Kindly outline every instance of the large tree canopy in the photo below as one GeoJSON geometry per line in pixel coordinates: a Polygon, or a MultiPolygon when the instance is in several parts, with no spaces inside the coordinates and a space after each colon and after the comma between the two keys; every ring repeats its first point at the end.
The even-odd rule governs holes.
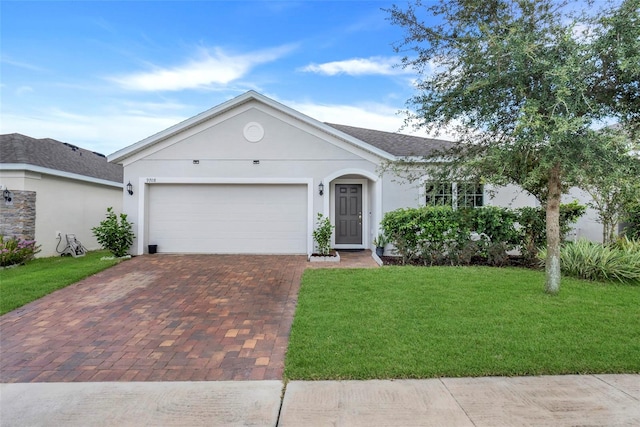
{"type": "Polygon", "coordinates": [[[640,35],[639,0],[625,0],[616,8],[589,15],[576,13],[576,5],[550,0],[442,0],[437,3],[418,1],[404,9],[396,6],[389,10],[391,21],[406,31],[406,38],[396,46],[396,51],[404,53],[403,66],[415,69],[420,77],[416,83],[416,95],[409,100],[410,121],[430,130],[454,127],[460,138],[454,149],[436,155],[447,163],[424,162],[432,175],[441,174],[475,178],[498,184],[515,183],[537,197],[547,209],[547,292],[558,293],[560,281],[559,251],[560,247],[559,214],[560,197],[570,186],[577,183],[584,160],[598,158],[594,154],[602,144],[602,134],[594,130],[594,124],[614,117],[631,124],[639,119],[640,35]],[[436,20],[436,24],[426,25],[426,17],[436,20]]]}

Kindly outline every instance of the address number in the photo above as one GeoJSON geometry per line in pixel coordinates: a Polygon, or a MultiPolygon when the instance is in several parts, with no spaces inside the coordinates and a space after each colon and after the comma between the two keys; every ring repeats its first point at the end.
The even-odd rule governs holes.
{"type": "Polygon", "coordinates": [[[146,181],[146,183],[156,183],[156,178],[147,178],[146,181]]]}

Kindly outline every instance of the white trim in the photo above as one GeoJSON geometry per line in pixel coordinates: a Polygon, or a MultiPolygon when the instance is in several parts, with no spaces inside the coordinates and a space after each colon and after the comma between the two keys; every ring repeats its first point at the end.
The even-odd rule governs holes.
{"type": "Polygon", "coordinates": [[[160,142],[168,139],[189,129],[250,101],[257,101],[313,127],[384,159],[391,161],[396,160],[396,156],[389,153],[308,116],[252,90],[164,130],[149,137],[113,153],[107,157],[109,162],[122,163],[126,159],[160,142]]]}
{"type": "Polygon", "coordinates": [[[145,254],[144,250],[147,231],[146,227],[147,211],[147,193],[149,185],[168,184],[191,184],[195,185],[218,184],[235,184],[242,185],[259,184],[263,185],[274,184],[307,185],[307,256],[311,255],[313,251],[313,239],[312,235],[313,225],[313,205],[314,187],[312,178],[228,178],[222,177],[202,178],[180,177],[140,177],[138,187],[138,207],[137,252],[138,255],[145,254]]]}
{"type": "Polygon", "coordinates": [[[122,189],[124,184],[116,182],[74,173],[29,164],[5,163],[0,163],[0,171],[4,170],[11,171],[25,171],[50,175],[70,179],[114,187],[122,189]]]}
{"type": "MultiPolygon", "coordinates": [[[[346,178],[344,179],[336,179],[331,182],[330,189],[331,199],[335,200],[335,188],[336,184],[358,184],[362,185],[362,222],[361,226],[362,242],[361,244],[335,244],[335,233],[332,234],[332,246],[336,249],[364,249],[369,247],[369,215],[367,214],[369,210],[368,183],[368,179],[356,179],[346,178]]],[[[330,214],[331,221],[335,226],[335,214],[336,206],[334,200],[333,205],[333,209],[331,209],[330,214]]]]}
{"type": "MultiPolygon", "coordinates": [[[[322,181],[326,188],[323,203],[323,215],[330,217],[331,221],[335,226],[335,208],[331,209],[335,188],[335,183],[364,183],[363,188],[363,245],[339,245],[336,249],[364,249],[370,247],[370,224],[375,224],[379,229],[379,224],[382,218],[382,181],[381,177],[373,172],[356,168],[348,168],[336,171],[324,177],[322,181]],[[371,209],[368,191],[369,181],[373,182],[376,199],[376,205],[371,209]],[[352,179],[348,178],[340,179],[346,175],[360,175],[367,179],[355,178],[352,179]],[[368,213],[370,211],[374,213],[370,219],[368,213]],[[365,228],[365,219],[367,223],[365,228]]],[[[332,244],[335,248],[335,234],[332,237],[332,244]]]]}

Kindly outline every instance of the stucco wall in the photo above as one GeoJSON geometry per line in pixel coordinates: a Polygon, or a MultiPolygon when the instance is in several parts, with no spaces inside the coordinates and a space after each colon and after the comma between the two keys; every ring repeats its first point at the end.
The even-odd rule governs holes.
{"type": "Polygon", "coordinates": [[[56,248],[59,241],[56,237],[56,233],[60,231],[63,241],[59,249],[64,248],[65,234],[74,234],[90,250],[99,249],[99,245],[91,232],[91,228],[97,226],[105,216],[107,207],[113,207],[116,212],[122,212],[123,189],[116,187],[81,181],[39,173],[11,171],[0,171],[0,183],[4,185],[11,190],[19,189],[36,193],[35,239],[41,247],[40,257],[57,255],[56,248]]]}
{"type": "MultiPolygon", "coordinates": [[[[380,158],[346,142],[319,131],[267,107],[253,105],[240,109],[183,132],[157,144],[124,164],[124,184],[131,182],[134,187],[134,195],[125,194],[123,208],[136,225],[136,235],[148,235],[145,218],[139,216],[139,212],[148,210],[148,200],[140,200],[141,194],[147,194],[146,189],[160,179],[172,179],[187,183],[199,180],[227,179],[231,180],[304,179],[313,182],[309,190],[312,194],[314,219],[317,212],[331,216],[330,191],[332,180],[347,176],[367,180],[366,196],[368,212],[364,232],[367,245],[377,220],[374,207],[378,202],[375,195],[376,168],[380,158]],[[258,123],[264,129],[264,137],[258,142],[250,142],[245,138],[244,130],[248,123],[258,123]],[[325,186],[325,195],[320,197],[317,188],[321,181],[325,186]]],[[[148,242],[135,239],[134,248],[146,247],[148,242]]]]}

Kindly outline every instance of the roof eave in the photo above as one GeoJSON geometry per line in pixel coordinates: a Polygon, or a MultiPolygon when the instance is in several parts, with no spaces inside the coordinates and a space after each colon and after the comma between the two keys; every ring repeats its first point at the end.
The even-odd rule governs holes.
{"type": "Polygon", "coordinates": [[[341,139],[359,148],[386,160],[392,161],[396,160],[396,156],[328,125],[252,90],[241,95],[164,130],[107,156],[108,161],[114,163],[120,163],[127,158],[136,154],[148,147],[188,129],[222,113],[252,100],[256,100],[299,120],[337,138],[341,139]]]}

